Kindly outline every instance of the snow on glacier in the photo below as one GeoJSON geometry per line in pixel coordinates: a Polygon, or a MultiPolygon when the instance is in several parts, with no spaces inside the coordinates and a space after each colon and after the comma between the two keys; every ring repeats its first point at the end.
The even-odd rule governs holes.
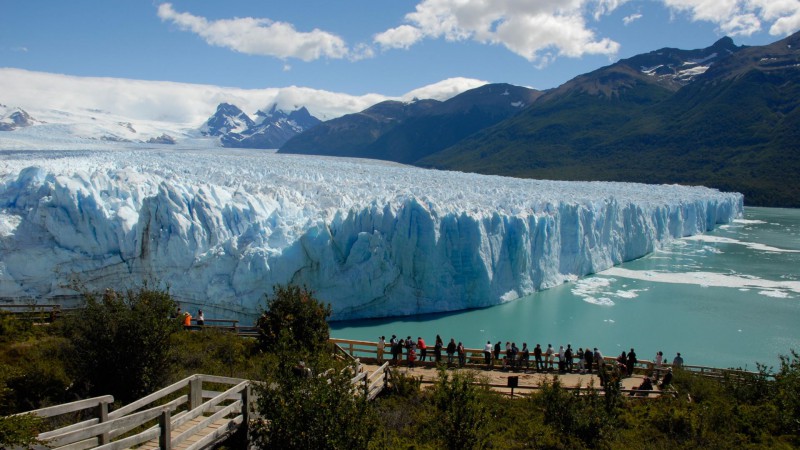
{"type": "Polygon", "coordinates": [[[303,283],[333,307],[334,319],[377,317],[457,310],[497,304],[644,256],[671,239],[698,234],[742,216],[742,195],[700,187],[660,186],[625,183],[539,181],[412,168],[384,162],[289,155],[230,149],[165,149],[158,146],[130,148],[109,146],[112,150],[19,150],[0,153],[0,300],[56,299],[76,294],[69,286],[76,281],[89,289],[129,286],[152,280],[168,285],[171,293],[183,303],[202,307],[220,318],[256,314],[275,283],[303,283]]]}

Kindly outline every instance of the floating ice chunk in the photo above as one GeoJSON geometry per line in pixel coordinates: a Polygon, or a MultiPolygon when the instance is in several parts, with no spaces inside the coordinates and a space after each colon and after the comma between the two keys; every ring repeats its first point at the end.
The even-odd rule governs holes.
{"type": "Polygon", "coordinates": [[[783,249],[758,243],[740,241],[735,239],[717,236],[701,235],[685,237],[684,240],[705,242],[710,243],[718,243],[742,245],[754,250],[779,253],[798,253],[800,250],[787,249],[783,249]]]}

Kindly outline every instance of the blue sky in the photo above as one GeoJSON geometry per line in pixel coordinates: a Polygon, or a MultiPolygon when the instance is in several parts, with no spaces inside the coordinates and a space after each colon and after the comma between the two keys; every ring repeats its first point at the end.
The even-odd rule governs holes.
{"type": "Polygon", "coordinates": [[[72,1],[0,0],[0,67],[73,75],[197,83],[250,89],[297,86],[357,95],[369,93],[396,96],[445,79],[459,77],[529,86],[542,89],[557,86],[571,78],[623,58],[667,46],[687,49],[707,47],[724,35],[731,35],[737,44],[760,45],[773,42],[797,30],[800,25],[800,0],[757,0],[735,1],[711,0],[394,0],[304,1],[228,0],[224,2],[188,1],[140,1],[76,0],[72,1]]]}

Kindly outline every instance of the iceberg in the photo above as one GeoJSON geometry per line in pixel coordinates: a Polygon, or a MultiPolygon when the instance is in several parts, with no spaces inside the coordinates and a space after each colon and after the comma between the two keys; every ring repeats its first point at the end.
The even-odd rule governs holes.
{"type": "Polygon", "coordinates": [[[201,307],[217,317],[252,317],[259,312],[275,284],[296,283],[312,289],[320,300],[331,304],[335,320],[392,316],[460,310],[498,304],[642,257],[675,238],[701,234],[743,216],[743,195],[701,187],[623,183],[546,181],[427,170],[378,161],[277,154],[263,151],[112,146],[108,149],[0,151],[0,301],[47,301],[76,295],[75,285],[91,290],[134,286],[153,281],[164,283],[179,302],[201,307]]]}

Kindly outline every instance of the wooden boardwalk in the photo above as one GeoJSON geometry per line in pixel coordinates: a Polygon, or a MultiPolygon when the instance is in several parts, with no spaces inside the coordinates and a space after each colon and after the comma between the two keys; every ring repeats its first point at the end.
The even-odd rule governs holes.
{"type": "Polygon", "coordinates": [[[93,412],[95,417],[40,434],[37,438],[46,443],[46,448],[62,450],[81,450],[86,449],[121,450],[130,448],[199,450],[210,448],[222,442],[240,429],[246,434],[249,421],[249,406],[252,399],[250,391],[251,382],[247,380],[205,375],[193,375],[109,413],[108,406],[114,401],[112,396],[104,396],[32,411],[23,414],[33,414],[45,418],[60,416],[73,417],[80,413],[93,412]],[[206,387],[233,386],[222,392],[202,389],[205,382],[206,387]]]}
{"type": "MultiPolygon", "coordinates": [[[[102,396],[27,412],[45,418],[61,416],[61,422],[71,417],[85,417],[88,412],[94,417],[39,434],[38,439],[47,444],[40,449],[72,450],[95,449],[109,450],[138,449],[189,450],[209,449],[223,442],[235,433],[240,432],[247,436],[251,409],[254,399],[251,390],[253,381],[208,375],[193,375],[109,413],[109,407],[114,401],[112,396],[102,396]]],[[[375,398],[388,383],[388,363],[378,367],[370,373],[357,359],[353,359],[351,366],[355,373],[351,381],[355,395],[364,395],[370,400],[375,398]]]]}

